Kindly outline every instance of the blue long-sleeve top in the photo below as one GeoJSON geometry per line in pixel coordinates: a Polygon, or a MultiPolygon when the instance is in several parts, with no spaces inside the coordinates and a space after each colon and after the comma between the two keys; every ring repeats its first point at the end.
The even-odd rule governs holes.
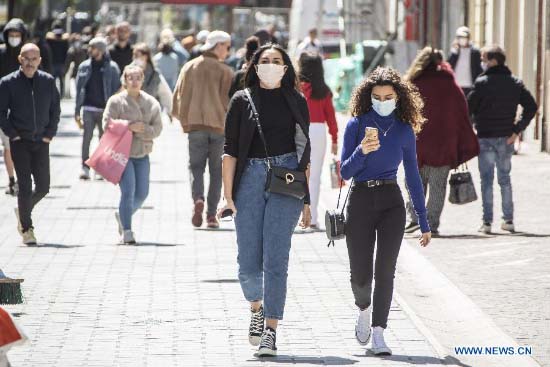
{"type": "Polygon", "coordinates": [[[423,233],[430,231],[427,216],[423,187],[418,168],[416,153],[416,139],[412,126],[399,120],[394,113],[386,117],[380,116],[372,109],[366,114],[353,118],[349,121],[345,130],[341,160],[341,175],[346,180],[353,178],[358,182],[380,179],[396,179],[399,165],[403,161],[407,185],[420,226],[423,233]],[[367,126],[379,129],[380,149],[366,155],[362,153],[361,142],[365,136],[365,130],[367,126]],[[387,131],[387,136],[384,136],[384,131],[387,131]]]}

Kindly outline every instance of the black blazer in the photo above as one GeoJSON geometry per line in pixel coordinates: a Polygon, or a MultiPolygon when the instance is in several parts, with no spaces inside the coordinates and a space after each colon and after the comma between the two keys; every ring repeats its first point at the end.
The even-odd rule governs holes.
{"type": "MultiPolygon", "coordinates": [[[[235,199],[237,190],[248,159],[248,155],[257,125],[254,121],[252,108],[246,97],[244,90],[240,90],[235,93],[230,102],[225,124],[225,137],[224,154],[237,158],[237,163],[233,186],[233,199],[235,199]]],[[[309,134],[309,112],[306,100],[301,93],[295,90],[291,90],[287,88],[283,88],[283,95],[297,124],[295,140],[299,162],[298,170],[305,172],[309,166],[311,149],[309,134]]],[[[260,111],[261,107],[258,95],[258,87],[252,87],[251,93],[256,109],[260,111]]],[[[309,191],[304,199],[305,204],[310,204],[309,191]]]]}

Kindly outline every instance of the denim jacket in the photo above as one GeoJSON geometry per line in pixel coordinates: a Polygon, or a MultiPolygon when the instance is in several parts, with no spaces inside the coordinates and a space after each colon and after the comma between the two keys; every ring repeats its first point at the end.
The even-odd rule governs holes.
{"type": "MultiPolygon", "coordinates": [[[[108,55],[106,54],[103,59],[104,65],[102,69],[103,73],[103,85],[105,102],[120,89],[121,85],[120,80],[120,71],[116,63],[112,61],[108,55]]],[[[92,72],[91,58],[89,58],[79,65],[76,80],[76,86],[77,94],[76,98],[75,115],[79,115],[85,99],[86,86],[91,76],[92,72]]]]}

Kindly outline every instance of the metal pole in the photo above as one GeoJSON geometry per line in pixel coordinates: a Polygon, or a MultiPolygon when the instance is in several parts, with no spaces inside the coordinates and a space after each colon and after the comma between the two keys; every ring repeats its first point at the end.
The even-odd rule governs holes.
{"type": "Polygon", "coordinates": [[[341,35],[340,42],[340,57],[345,57],[347,56],[346,47],[346,38],[345,40],[346,34],[345,30],[344,11],[344,0],[337,0],[337,5],[339,12],[339,17],[338,21],[339,29],[341,35]]]}

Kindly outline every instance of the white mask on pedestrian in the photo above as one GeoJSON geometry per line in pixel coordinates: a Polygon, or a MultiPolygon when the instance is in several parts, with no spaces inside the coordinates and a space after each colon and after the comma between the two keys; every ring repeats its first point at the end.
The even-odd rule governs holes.
{"type": "Polygon", "coordinates": [[[8,42],[11,47],[17,47],[21,44],[22,38],[20,37],[8,37],[8,42]]]}
{"type": "Polygon", "coordinates": [[[458,39],[458,42],[459,46],[465,48],[469,46],[469,42],[468,38],[466,38],[462,37],[458,39]]]}
{"type": "Polygon", "coordinates": [[[381,116],[389,116],[396,108],[396,99],[391,99],[383,101],[380,101],[372,97],[371,96],[372,106],[373,108],[376,113],[381,116]]]}
{"type": "Polygon", "coordinates": [[[133,63],[138,66],[142,68],[143,69],[147,68],[146,67],[147,62],[145,60],[138,58],[134,60],[133,63]]]}
{"type": "Polygon", "coordinates": [[[485,71],[489,68],[488,67],[487,63],[482,61],[481,63],[481,67],[483,71],[485,71]]]}
{"type": "Polygon", "coordinates": [[[287,69],[287,65],[269,64],[257,64],[257,74],[262,83],[264,84],[267,89],[272,89],[276,88],[281,81],[287,69]]]}

